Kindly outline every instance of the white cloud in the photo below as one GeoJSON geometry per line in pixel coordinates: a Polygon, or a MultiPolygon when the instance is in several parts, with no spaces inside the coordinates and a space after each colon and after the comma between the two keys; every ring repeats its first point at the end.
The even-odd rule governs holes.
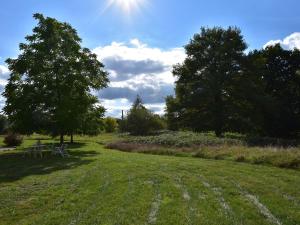
{"type": "Polygon", "coordinates": [[[143,43],[142,43],[137,39],[132,39],[131,41],[130,39],[130,44],[131,44],[136,47],[138,48],[142,48],[147,47],[147,45],[143,43]]]}
{"type": "Polygon", "coordinates": [[[2,65],[0,65],[0,76],[1,78],[4,77],[8,77],[6,76],[10,73],[9,72],[8,68],[2,65]]]}
{"type": "Polygon", "coordinates": [[[151,47],[137,39],[133,39],[128,42],[130,43],[118,42],[113,42],[109,45],[95,48],[93,52],[97,54],[99,60],[105,64],[107,70],[111,71],[110,78],[111,82],[108,89],[100,91],[99,95],[100,99],[104,99],[103,104],[109,111],[107,114],[119,116],[122,109],[127,110],[138,93],[142,98],[146,106],[157,113],[163,113],[165,105],[164,101],[166,96],[174,93],[173,92],[175,79],[172,74],[172,66],[183,61],[186,56],[183,48],[174,48],[167,50],[151,47]],[[120,99],[125,99],[128,101],[120,105],[120,99]]]}
{"type": "MultiPolygon", "coordinates": [[[[126,115],[126,114],[129,110],[132,104],[128,99],[124,98],[119,98],[117,99],[111,100],[105,99],[100,101],[100,103],[106,107],[106,115],[109,116],[121,118],[122,112],[123,109],[124,115],[125,117],[126,115]]],[[[156,104],[145,104],[145,108],[146,107],[150,110],[160,115],[162,115],[164,112],[165,108],[165,104],[163,103],[158,103],[156,104]]]]}
{"type": "MultiPolygon", "coordinates": [[[[9,71],[7,67],[2,65],[0,65],[0,94],[2,93],[4,91],[5,85],[6,85],[8,81],[7,80],[9,76],[9,71]]],[[[4,106],[5,100],[3,96],[2,98],[1,94],[0,96],[0,112],[4,106]]]]}
{"type": "Polygon", "coordinates": [[[164,50],[157,48],[152,48],[147,46],[146,44],[142,43],[137,39],[132,39],[129,44],[121,42],[112,42],[111,45],[100,47],[95,48],[94,51],[98,56],[100,60],[104,60],[106,58],[114,57],[123,59],[136,61],[137,60],[141,61],[146,60],[157,61],[161,62],[165,65],[172,65],[184,60],[185,56],[183,48],[175,48],[168,50],[164,50]]]}
{"type": "Polygon", "coordinates": [[[129,99],[123,98],[119,98],[121,99],[117,99],[111,100],[105,99],[100,101],[103,106],[105,106],[106,110],[107,110],[106,113],[107,116],[118,117],[119,117],[120,119],[121,115],[123,109],[125,114],[127,110],[128,111],[131,105],[131,103],[127,100],[129,99]]]}
{"type": "Polygon", "coordinates": [[[2,65],[0,65],[0,86],[1,92],[2,90],[7,83],[7,80],[9,76],[9,72],[8,68],[2,65]]]}
{"type": "MultiPolygon", "coordinates": [[[[137,39],[132,39],[127,43],[117,42],[113,42],[109,45],[95,48],[93,52],[97,54],[99,60],[105,64],[106,68],[110,73],[110,81],[109,88],[96,93],[107,110],[107,115],[120,117],[122,110],[127,111],[131,106],[138,93],[141,96],[147,108],[157,113],[162,114],[165,106],[165,97],[174,93],[174,85],[175,79],[172,74],[172,66],[183,61],[186,56],[183,48],[174,48],[166,50],[151,47],[137,39]]],[[[3,65],[0,65],[0,90],[2,92],[9,76],[9,69],[3,65]]],[[[4,100],[0,99],[0,108],[4,100]]]]}
{"type": "Polygon", "coordinates": [[[296,48],[300,50],[300,32],[296,32],[288,36],[282,40],[272,40],[268,42],[264,45],[264,48],[278,44],[279,44],[285,49],[292,50],[296,48]]]}

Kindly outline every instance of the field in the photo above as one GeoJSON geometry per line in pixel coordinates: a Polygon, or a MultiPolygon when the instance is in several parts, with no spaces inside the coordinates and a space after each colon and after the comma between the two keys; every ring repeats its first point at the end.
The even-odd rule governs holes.
{"type": "MultiPolygon", "coordinates": [[[[295,225],[300,224],[300,175],[297,169],[284,169],[270,166],[239,163],[229,160],[217,160],[188,157],[180,157],[121,152],[104,148],[107,143],[119,139],[114,135],[104,135],[91,138],[83,137],[75,137],[78,143],[70,146],[71,157],[65,159],[48,155],[41,159],[28,157],[23,158],[22,149],[33,144],[36,137],[26,138],[24,145],[15,151],[0,152],[0,225],[29,225],[102,224],[159,224],[163,225],[204,224],[229,224],[284,224],[295,225]]],[[[43,143],[53,141],[44,137],[43,143]]]]}
{"type": "Polygon", "coordinates": [[[300,169],[300,154],[299,141],[293,140],[284,140],[268,138],[249,138],[236,134],[226,134],[224,137],[220,138],[211,133],[176,132],[165,132],[159,135],[149,136],[134,137],[126,135],[120,140],[109,143],[107,147],[111,149],[116,149],[127,152],[135,152],[160,155],[187,156],[207,159],[224,160],[228,160],[238,162],[256,164],[275,166],[281,168],[300,169]]]}

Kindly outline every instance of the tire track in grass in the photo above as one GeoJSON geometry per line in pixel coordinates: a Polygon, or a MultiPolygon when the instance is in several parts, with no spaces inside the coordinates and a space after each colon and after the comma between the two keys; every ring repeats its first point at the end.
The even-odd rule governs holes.
{"type": "Polygon", "coordinates": [[[191,224],[189,220],[189,216],[187,216],[188,209],[187,200],[190,195],[187,190],[185,193],[185,198],[183,192],[179,187],[181,186],[176,182],[176,178],[178,175],[178,170],[173,167],[173,159],[168,157],[162,157],[163,160],[161,164],[159,164],[159,171],[158,178],[159,176],[161,195],[162,199],[156,224],[191,224]]]}
{"type": "Polygon", "coordinates": [[[195,217],[194,213],[196,210],[195,208],[191,206],[191,201],[190,203],[191,197],[184,183],[183,182],[181,177],[177,176],[174,178],[175,182],[175,187],[177,187],[182,193],[182,197],[187,204],[188,208],[188,212],[187,219],[188,224],[191,224],[192,219],[191,219],[194,215],[195,217]]]}
{"type": "Polygon", "coordinates": [[[300,201],[299,201],[294,197],[290,195],[286,194],[285,195],[284,193],[283,198],[293,203],[295,206],[299,207],[300,205],[300,201]]]}
{"type": "MultiPolygon", "coordinates": [[[[87,181],[93,183],[94,190],[92,191],[91,185],[88,185],[88,191],[91,192],[86,199],[86,207],[81,207],[81,210],[75,214],[75,217],[70,224],[102,224],[108,219],[112,216],[108,215],[112,212],[110,211],[105,211],[106,209],[111,208],[117,209],[117,205],[115,203],[116,199],[121,199],[123,195],[119,193],[124,193],[127,189],[127,186],[121,185],[120,184],[128,182],[129,177],[125,176],[121,173],[119,168],[114,166],[110,168],[99,166],[93,170],[98,172],[96,173],[93,178],[87,181]],[[108,201],[111,197],[115,201],[108,201]],[[111,188],[114,187],[114,189],[111,188]]],[[[88,173],[90,178],[91,173],[88,173]]]]}
{"type": "Polygon", "coordinates": [[[272,213],[264,204],[260,202],[258,197],[249,193],[245,190],[237,183],[235,183],[235,184],[240,191],[243,196],[249,200],[252,204],[254,204],[261,214],[265,216],[271,223],[278,225],[282,225],[282,224],[279,219],[275,217],[272,213]]]}
{"type": "MultiPolygon", "coordinates": [[[[93,201],[93,203],[88,206],[90,207],[86,207],[86,209],[82,211],[77,212],[77,214],[75,218],[73,218],[69,224],[70,225],[75,225],[81,223],[84,218],[89,215],[89,213],[95,209],[97,205],[97,201],[93,201]]],[[[97,193],[94,194],[94,198],[96,199],[98,195],[100,195],[106,192],[108,188],[112,181],[111,182],[110,176],[107,171],[104,172],[101,170],[98,171],[102,171],[102,176],[100,176],[103,181],[104,179],[104,183],[100,185],[99,184],[99,189],[97,193]]],[[[87,174],[89,174],[88,171],[87,174]]]]}
{"type": "MultiPolygon", "coordinates": [[[[221,196],[221,199],[218,197],[216,202],[218,207],[220,205],[220,210],[214,210],[217,211],[221,211],[223,215],[226,213],[222,220],[218,221],[220,225],[221,224],[247,224],[253,222],[253,218],[257,221],[261,221],[263,218],[264,222],[260,224],[268,224],[269,221],[266,216],[263,215],[257,211],[257,206],[250,201],[245,198],[236,187],[236,186],[232,181],[233,179],[222,174],[210,175],[206,171],[198,173],[195,177],[198,181],[205,188],[202,194],[200,191],[198,194],[198,199],[208,201],[207,205],[213,204],[217,196],[221,196]],[[210,197],[214,196],[214,199],[210,197]]],[[[210,217],[207,221],[209,225],[210,224],[212,216],[211,214],[210,217]]],[[[179,168],[183,171],[188,171],[183,168],[179,168]]],[[[204,218],[206,218],[205,215],[204,213],[204,218]]]]}
{"type": "MultiPolygon", "coordinates": [[[[130,167],[125,170],[122,167],[121,171],[127,178],[126,187],[126,191],[123,192],[118,205],[112,212],[111,217],[113,217],[109,222],[113,224],[142,224],[147,223],[150,209],[154,194],[153,188],[154,184],[152,177],[148,172],[145,173],[141,168],[134,163],[129,161],[130,167]]],[[[157,213],[153,213],[152,214],[155,218],[157,213]]]]}
{"type": "Polygon", "coordinates": [[[160,186],[160,182],[161,182],[157,177],[155,178],[150,178],[150,180],[146,183],[149,183],[154,189],[155,195],[153,198],[148,216],[147,222],[144,224],[156,224],[158,219],[159,212],[161,208],[162,200],[163,202],[163,197],[161,193],[160,186]]]}
{"type": "MultiPolygon", "coordinates": [[[[184,176],[180,178],[188,177],[189,184],[190,184],[193,191],[188,195],[194,197],[184,198],[187,200],[188,198],[190,203],[194,207],[189,207],[189,211],[191,216],[190,224],[209,224],[214,220],[212,220],[216,215],[219,224],[239,224],[234,218],[234,213],[229,205],[224,198],[222,192],[223,189],[215,185],[208,182],[202,175],[196,174],[191,176],[183,170],[184,176]],[[216,213],[216,211],[222,212],[220,217],[220,213],[216,213]],[[209,213],[210,217],[208,215],[209,213]]],[[[185,191],[183,191],[183,196],[185,195],[185,191]]]]}
{"type": "Polygon", "coordinates": [[[139,185],[137,181],[135,175],[134,177],[132,173],[129,173],[127,176],[127,187],[126,192],[124,192],[122,197],[120,201],[120,204],[114,213],[114,217],[118,218],[118,219],[122,218],[122,216],[126,215],[126,211],[127,209],[124,204],[124,203],[127,204],[127,207],[130,207],[130,204],[133,202],[132,195],[134,195],[136,190],[136,186],[139,185]]]}
{"type": "MultiPolygon", "coordinates": [[[[32,224],[42,224],[46,219],[50,221],[58,215],[56,211],[61,212],[66,212],[65,208],[68,203],[68,214],[65,219],[65,224],[69,224],[72,225],[80,223],[81,220],[88,211],[87,207],[82,210],[82,207],[78,209],[73,201],[77,201],[82,195],[78,193],[83,191],[83,195],[87,198],[91,195],[94,195],[94,193],[89,193],[85,192],[83,187],[87,187],[89,184],[89,177],[92,171],[93,171],[98,167],[93,166],[81,174],[77,173],[79,171],[73,171],[73,176],[63,177],[58,177],[58,179],[64,179],[66,183],[70,187],[60,188],[64,191],[59,194],[53,194],[53,198],[58,200],[56,201],[49,207],[51,209],[41,216],[37,217],[32,224]],[[74,194],[72,199],[68,198],[70,194],[74,194]],[[84,182],[84,186],[80,185],[84,182]],[[56,207],[53,210],[52,207],[56,207]]],[[[60,185],[62,183],[58,182],[52,182],[51,184],[55,187],[60,185]]],[[[98,175],[102,177],[103,173],[98,175]]],[[[70,172],[72,171],[67,171],[70,172]]],[[[81,203],[84,204],[86,203],[81,203]]]]}
{"type": "Polygon", "coordinates": [[[114,180],[106,186],[106,182],[100,187],[106,188],[109,185],[110,193],[106,195],[110,195],[110,197],[114,196],[113,199],[109,201],[109,196],[105,196],[101,199],[101,203],[97,202],[95,206],[96,213],[96,217],[91,219],[88,224],[104,224],[108,223],[108,221],[118,225],[120,219],[126,214],[126,208],[123,203],[131,203],[130,197],[134,192],[134,184],[133,182],[134,178],[131,173],[124,175],[118,168],[115,175],[114,180]],[[102,214],[105,207],[109,209],[107,214],[102,214]],[[117,188],[112,190],[112,187],[117,188]],[[108,198],[106,201],[104,198],[108,198]],[[103,206],[106,204],[108,206],[103,206]]]}
{"type": "Polygon", "coordinates": [[[155,196],[152,202],[150,210],[148,217],[147,225],[148,224],[156,224],[157,220],[157,216],[159,211],[162,200],[162,197],[160,192],[159,191],[159,186],[157,181],[153,181],[153,185],[155,189],[155,196]]]}
{"type": "Polygon", "coordinates": [[[128,190],[124,195],[122,199],[122,203],[119,207],[114,213],[114,217],[117,217],[117,219],[112,221],[116,224],[135,224],[138,216],[139,224],[156,224],[161,206],[163,198],[160,189],[160,180],[156,177],[154,178],[152,172],[153,168],[149,167],[149,172],[145,173],[139,168],[133,168],[131,172],[131,170],[127,170],[128,176],[128,190]],[[130,217],[134,218],[136,219],[130,219],[130,217]],[[135,215],[138,214],[139,216],[135,215]]]}
{"type": "Polygon", "coordinates": [[[188,202],[188,200],[189,202],[191,198],[190,195],[182,181],[182,178],[180,177],[175,177],[175,182],[176,180],[175,186],[182,191],[182,196],[184,200],[188,202]]]}
{"type": "Polygon", "coordinates": [[[208,181],[203,177],[201,176],[199,177],[202,183],[206,188],[211,190],[217,198],[220,205],[223,209],[226,216],[229,217],[233,217],[234,215],[234,214],[231,208],[224,198],[222,193],[223,191],[224,190],[220,187],[217,187],[208,183],[208,181]]]}

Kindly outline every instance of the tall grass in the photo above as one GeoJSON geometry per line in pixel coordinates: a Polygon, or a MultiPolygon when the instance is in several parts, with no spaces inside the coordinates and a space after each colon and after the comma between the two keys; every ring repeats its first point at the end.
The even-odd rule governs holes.
{"type": "Polygon", "coordinates": [[[189,156],[208,159],[225,160],[255,164],[262,164],[285,168],[300,169],[300,147],[282,147],[288,145],[289,142],[275,141],[275,139],[251,139],[252,144],[248,144],[247,140],[251,140],[241,135],[233,134],[227,134],[222,138],[218,138],[212,133],[175,132],[166,132],[159,135],[153,136],[139,137],[125,136],[122,141],[111,143],[106,146],[110,149],[115,149],[130,152],[137,152],[151,154],[183,156],[189,156]],[[254,142],[255,142],[264,147],[255,146],[254,142]],[[269,142],[270,146],[265,146],[269,142]],[[278,146],[275,145],[277,142],[278,146]]]}
{"type": "Polygon", "coordinates": [[[227,146],[223,146],[216,148],[203,148],[199,149],[193,153],[193,156],[196,157],[212,159],[225,159],[232,160],[238,162],[243,162],[255,164],[273,165],[274,166],[284,168],[300,169],[300,149],[294,148],[287,148],[265,147],[256,147],[234,146],[229,147],[227,146]]]}
{"type": "Polygon", "coordinates": [[[127,142],[134,143],[146,144],[150,144],[166,146],[182,147],[205,146],[209,146],[232,145],[241,145],[242,143],[241,139],[228,137],[220,138],[216,137],[213,133],[204,133],[184,132],[166,132],[159,135],[149,136],[135,137],[127,136],[127,142]]]}

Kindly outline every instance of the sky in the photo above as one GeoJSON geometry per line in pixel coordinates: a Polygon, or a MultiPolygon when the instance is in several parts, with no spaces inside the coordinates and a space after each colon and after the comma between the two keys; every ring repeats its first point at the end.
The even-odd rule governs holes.
{"type": "MultiPolygon", "coordinates": [[[[164,100],[166,96],[174,94],[174,78],[171,73],[173,65],[182,62],[185,57],[184,46],[202,26],[211,27],[216,26],[227,27],[232,25],[240,28],[248,45],[249,50],[262,48],[267,45],[279,43],[286,49],[300,48],[300,0],[294,0],[211,0],[207,1],[201,0],[75,0],[1,0],[0,5],[0,93],[4,89],[9,73],[5,60],[10,57],[17,57],[19,53],[18,47],[20,42],[24,42],[24,36],[31,34],[36,22],[32,17],[33,13],[42,13],[46,16],[53,17],[61,21],[70,23],[77,31],[82,40],[82,45],[89,48],[98,55],[98,59],[103,62],[110,75],[110,82],[109,87],[96,93],[100,101],[107,108],[107,115],[117,117],[121,116],[121,110],[128,110],[137,94],[141,96],[146,106],[156,113],[163,113],[165,105],[164,100]]],[[[0,109],[5,103],[5,99],[0,98],[0,109]]]]}

